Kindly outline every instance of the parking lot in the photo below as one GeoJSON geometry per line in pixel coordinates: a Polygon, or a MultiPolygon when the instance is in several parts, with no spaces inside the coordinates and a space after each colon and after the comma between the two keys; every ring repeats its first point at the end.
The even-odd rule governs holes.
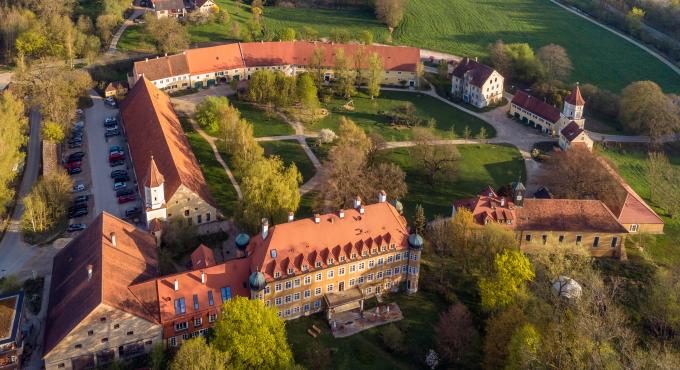
{"type": "Polygon", "coordinates": [[[107,117],[118,117],[118,109],[107,106],[102,98],[92,89],[90,95],[93,101],[93,106],[85,110],[84,115],[85,126],[82,148],[68,149],[65,154],[66,159],[71,153],[82,151],[86,154],[82,164],[82,173],[73,176],[75,184],[82,183],[87,188],[83,191],[74,193],[74,198],[81,195],[89,195],[88,210],[88,216],[72,219],[69,223],[83,223],[87,224],[98,216],[103,210],[121,218],[125,218],[125,211],[137,207],[141,210],[141,204],[134,174],[129,161],[129,152],[120,120],[117,125],[121,134],[117,136],[106,137],[107,128],[104,124],[107,117]],[[130,189],[135,199],[121,205],[114,189],[114,181],[111,175],[114,170],[125,170],[129,179],[125,183],[125,188],[130,189]],[[124,164],[112,168],[109,161],[110,155],[110,149],[114,146],[120,146],[124,153],[124,164]]]}

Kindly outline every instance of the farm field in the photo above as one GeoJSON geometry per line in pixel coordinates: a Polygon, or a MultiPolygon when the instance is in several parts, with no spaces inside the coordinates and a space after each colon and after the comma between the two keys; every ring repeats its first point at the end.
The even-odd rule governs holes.
{"type": "Polygon", "coordinates": [[[417,116],[425,121],[431,118],[436,121],[435,132],[443,138],[451,138],[451,127],[454,126],[457,137],[462,137],[465,126],[469,127],[473,136],[477,134],[481,127],[485,127],[487,139],[496,135],[494,128],[477,118],[427,95],[409,92],[389,91],[382,91],[380,96],[372,100],[365,94],[359,94],[353,98],[354,110],[350,112],[342,107],[347,100],[334,99],[329,103],[325,105],[330,114],[322,120],[307,127],[313,131],[318,131],[324,128],[329,128],[337,132],[340,116],[345,116],[353,121],[367,132],[376,131],[388,141],[404,141],[412,138],[412,129],[398,129],[390,126],[388,118],[379,112],[391,110],[401,104],[408,102],[415,104],[417,116]]]}
{"type": "Polygon", "coordinates": [[[300,144],[294,140],[287,140],[283,141],[277,141],[259,142],[260,146],[264,149],[265,155],[269,156],[274,155],[278,155],[284,162],[287,166],[291,163],[295,163],[303,178],[303,183],[313,177],[316,172],[314,166],[300,144]]]}
{"type": "Polygon", "coordinates": [[[407,148],[386,150],[381,156],[383,160],[396,163],[406,172],[406,180],[408,187],[408,194],[401,201],[404,206],[404,212],[409,218],[413,213],[416,205],[420,204],[424,207],[427,218],[431,220],[436,216],[450,216],[452,200],[475,196],[487,185],[498,187],[517,180],[521,176],[522,180],[526,178],[526,171],[523,160],[518,150],[511,146],[485,144],[487,145],[457,145],[460,156],[455,173],[451,179],[442,178],[432,186],[428,184],[425,175],[421,172],[407,148]]]}

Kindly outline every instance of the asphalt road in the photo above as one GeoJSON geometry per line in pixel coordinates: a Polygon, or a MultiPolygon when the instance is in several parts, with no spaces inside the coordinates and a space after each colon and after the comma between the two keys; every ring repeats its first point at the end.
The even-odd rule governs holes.
{"type": "MultiPolygon", "coordinates": [[[[94,196],[94,204],[90,212],[91,219],[96,218],[103,210],[119,217],[124,216],[124,211],[135,206],[140,206],[140,202],[134,175],[129,162],[129,151],[124,135],[109,138],[105,138],[105,131],[104,120],[110,116],[118,116],[119,111],[105,105],[103,99],[93,90],[89,90],[94,106],[85,110],[86,122],[87,148],[88,162],[90,167],[91,181],[90,188],[86,192],[94,196]],[[112,169],[108,163],[109,148],[115,145],[125,147],[126,158],[126,166],[117,167],[114,169],[127,169],[131,179],[127,184],[137,194],[137,201],[119,205],[113,189],[113,181],[110,176],[112,169]]],[[[122,125],[119,119],[119,126],[122,131],[122,125]]]]}

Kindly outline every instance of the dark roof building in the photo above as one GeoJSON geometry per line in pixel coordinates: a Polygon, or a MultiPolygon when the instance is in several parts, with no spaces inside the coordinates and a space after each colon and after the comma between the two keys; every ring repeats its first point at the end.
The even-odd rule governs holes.
{"type": "Polygon", "coordinates": [[[455,76],[459,78],[464,79],[466,74],[470,74],[471,78],[470,83],[475,86],[481,88],[494,71],[494,69],[481,63],[479,63],[475,60],[465,57],[461,61],[454,69],[452,73],[454,77],[455,76]]]}
{"type": "Polygon", "coordinates": [[[521,90],[520,90],[515,93],[511,103],[532,113],[537,115],[554,124],[558,122],[561,116],[559,109],[547,103],[532,96],[521,90]]]}

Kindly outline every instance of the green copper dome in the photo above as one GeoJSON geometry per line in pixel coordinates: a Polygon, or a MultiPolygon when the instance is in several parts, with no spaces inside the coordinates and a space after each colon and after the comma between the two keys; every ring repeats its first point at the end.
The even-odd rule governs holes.
{"type": "Polygon", "coordinates": [[[235,244],[237,248],[241,250],[245,250],[249,243],[250,238],[247,234],[243,233],[239,233],[235,238],[235,244]]]}
{"type": "Polygon", "coordinates": [[[395,199],[396,200],[391,201],[391,203],[400,214],[403,213],[403,205],[399,200],[395,199]]]}
{"type": "Polygon", "coordinates": [[[261,291],[266,286],[266,282],[264,274],[261,272],[254,272],[250,275],[249,280],[249,285],[251,290],[256,291],[261,291]]]}
{"type": "Polygon", "coordinates": [[[408,238],[409,246],[414,249],[422,249],[424,242],[423,238],[418,234],[411,234],[408,238]]]}

